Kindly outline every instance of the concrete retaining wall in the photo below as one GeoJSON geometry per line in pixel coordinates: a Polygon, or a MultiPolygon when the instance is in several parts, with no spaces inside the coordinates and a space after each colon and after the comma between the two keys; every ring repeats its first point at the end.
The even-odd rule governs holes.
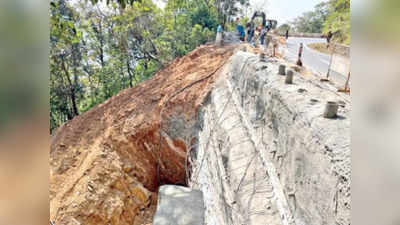
{"type": "Polygon", "coordinates": [[[347,57],[345,58],[350,58],[350,46],[338,44],[335,44],[335,52],[340,55],[347,57]]]}
{"type": "Polygon", "coordinates": [[[334,92],[334,88],[318,82],[306,79],[295,73],[294,85],[284,85],[285,76],[277,75],[279,61],[259,62],[258,56],[240,51],[234,55],[199,113],[199,124],[200,130],[195,147],[192,151],[190,159],[192,167],[190,185],[203,191],[206,209],[205,216],[207,225],[240,224],[305,224],[309,225],[334,224],[350,224],[350,219],[350,97],[334,92]],[[339,117],[335,119],[326,119],[321,117],[327,100],[340,101],[339,117]]]}
{"type": "Polygon", "coordinates": [[[189,188],[181,186],[169,185],[164,185],[159,188],[157,210],[153,220],[153,225],[204,225],[204,204],[202,192],[198,190],[193,190],[189,188]]]}

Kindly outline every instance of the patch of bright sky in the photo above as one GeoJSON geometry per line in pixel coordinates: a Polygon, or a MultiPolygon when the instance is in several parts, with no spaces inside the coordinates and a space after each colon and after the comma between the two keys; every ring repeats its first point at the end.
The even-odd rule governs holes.
{"type": "Polygon", "coordinates": [[[154,3],[160,8],[164,8],[166,4],[167,1],[165,0],[153,0],[154,3]]]}

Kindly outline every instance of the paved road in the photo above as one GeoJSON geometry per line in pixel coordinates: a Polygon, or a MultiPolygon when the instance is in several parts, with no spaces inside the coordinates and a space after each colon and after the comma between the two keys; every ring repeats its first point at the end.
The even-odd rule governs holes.
{"type": "MultiPolygon", "coordinates": [[[[297,61],[300,43],[303,43],[304,46],[302,58],[303,65],[309,68],[318,73],[323,77],[325,77],[327,73],[330,61],[330,55],[325,54],[314,50],[306,46],[311,43],[326,43],[326,39],[316,38],[302,38],[290,37],[287,42],[287,47],[285,51],[285,57],[290,61],[294,63],[297,61]]],[[[330,76],[334,81],[340,85],[345,83],[346,79],[346,75],[340,74],[332,71],[330,76]]]]}

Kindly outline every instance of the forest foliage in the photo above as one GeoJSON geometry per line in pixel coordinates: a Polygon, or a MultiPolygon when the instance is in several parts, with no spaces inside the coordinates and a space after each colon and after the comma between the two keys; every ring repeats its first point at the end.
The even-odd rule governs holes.
{"type": "Polygon", "coordinates": [[[340,43],[349,44],[350,42],[350,0],[329,0],[329,1],[318,3],[314,8],[314,10],[304,13],[300,16],[296,18],[289,24],[284,24],[280,26],[280,30],[285,30],[289,28],[292,32],[313,33],[322,33],[327,34],[330,30],[333,35],[333,41],[340,43]]]}
{"type": "Polygon", "coordinates": [[[65,122],[103,102],[123,89],[132,87],[154,75],[159,69],[165,66],[173,59],[184,55],[198,46],[215,39],[216,29],[219,23],[229,28],[234,18],[240,11],[241,6],[248,4],[248,0],[168,0],[164,8],[159,8],[152,0],[96,0],[86,1],[50,0],[50,7],[50,126],[51,132],[65,122]]]}

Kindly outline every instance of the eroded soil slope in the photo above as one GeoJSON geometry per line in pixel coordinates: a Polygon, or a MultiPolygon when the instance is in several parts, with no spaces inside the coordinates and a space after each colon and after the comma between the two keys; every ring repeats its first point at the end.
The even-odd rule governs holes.
{"type": "Polygon", "coordinates": [[[58,225],[71,224],[99,225],[103,224],[122,225],[144,224],[151,223],[156,201],[156,192],[159,185],[166,183],[183,184],[185,177],[184,170],[186,150],[194,143],[193,135],[195,131],[197,110],[209,92],[220,69],[233,53],[234,45],[220,48],[210,45],[198,48],[184,57],[174,61],[151,79],[133,88],[124,90],[104,103],[77,117],[65,124],[56,131],[51,140],[50,167],[50,219],[58,225]]]}

